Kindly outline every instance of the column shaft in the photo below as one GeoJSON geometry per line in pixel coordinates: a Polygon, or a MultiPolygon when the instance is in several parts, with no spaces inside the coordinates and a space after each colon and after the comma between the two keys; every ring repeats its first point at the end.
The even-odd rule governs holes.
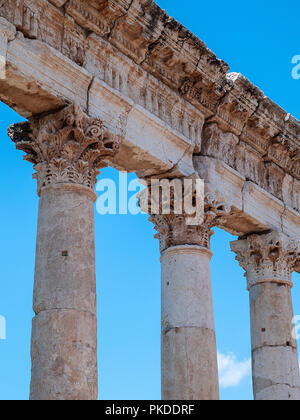
{"type": "Polygon", "coordinates": [[[212,254],[208,249],[197,246],[185,246],[172,247],[163,252],[161,260],[162,264],[162,395],[164,400],[217,400],[219,396],[217,358],[210,270],[210,261],[212,254]]]}
{"type": "Polygon", "coordinates": [[[236,258],[245,271],[250,295],[251,336],[252,344],[253,392],[255,400],[300,400],[300,383],[297,344],[294,333],[293,320],[293,308],[291,292],[292,284],[291,277],[300,255],[299,245],[296,241],[279,232],[274,231],[268,234],[258,235],[250,235],[246,238],[231,243],[231,250],[237,254],[236,258]]]}
{"type": "Polygon", "coordinates": [[[253,371],[253,383],[254,395],[256,400],[300,400],[299,379],[299,370],[297,344],[292,332],[293,310],[291,291],[291,287],[286,284],[268,282],[255,285],[251,287],[250,292],[251,329],[252,349],[253,371]]]}
{"type": "Polygon", "coordinates": [[[30,399],[35,400],[97,400],[97,334],[94,223],[94,202],[96,198],[94,188],[99,170],[107,165],[102,159],[115,156],[119,149],[119,138],[108,131],[101,120],[92,118],[83,112],[81,108],[74,104],[67,107],[57,113],[32,117],[29,121],[13,125],[8,130],[8,134],[18,149],[25,152],[25,159],[34,164],[35,175],[40,198],[36,254],[36,260],[33,309],[36,315],[33,322],[31,353],[32,359],[32,373],[30,399]]]}
{"type": "Polygon", "coordinates": [[[97,329],[96,306],[95,252],[94,237],[94,194],[85,187],[75,185],[46,187],[42,192],[39,205],[39,211],[34,292],[34,311],[36,315],[33,320],[32,343],[32,374],[30,399],[35,400],[84,400],[97,399],[97,329]]]}

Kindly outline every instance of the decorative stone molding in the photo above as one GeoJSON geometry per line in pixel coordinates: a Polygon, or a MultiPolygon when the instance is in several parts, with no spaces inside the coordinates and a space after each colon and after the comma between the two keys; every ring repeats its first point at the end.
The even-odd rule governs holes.
{"type": "Polygon", "coordinates": [[[294,240],[281,233],[274,231],[270,233],[261,235],[251,235],[246,238],[231,243],[231,250],[237,254],[236,259],[239,263],[241,267],[245,270],[248,284],[248,291],[253,286],[260,283],[270,282],[282,284],[286,284],[292,287],[291,276],[296,267],[299,263],[300,259],[300,244],[294,240]]]}
{"type": "Polygon", "coordinates": [[[161,82],[149,74],[146,70],[139,67],[124,55],[116,55],[116,49],[108,42],[94,34],[89,36],[86,41],[85,56],[85,62],[84,66],[87,71],[95,77],[103,81],[118,92],[137,104],[152,115],[165,123],[194,143],[197,150],[200,150],[202,129],[204,121],[204,115],[192,105],[185,101],[185,105],[180,101],[177,93],[173,91],[167,86],[162,86],[161,82]]]}
{"type": "MultiPolygon", "coordinates": [[[[123,92],[132,85],[131,79],[138,83],[144,70],[147,75],[146,80],[151,75],[159,83],[154,92],[150,92],[154,100],[145,99],[148,108],[152,108],[162,119],[173,113],[155,109],[157,104],[163,108],[168,102],[168,87],[176,97],[176,101],[186,109],[188,104],[192,104],[195,110],[204,114],[208,121],[218,123],[223,130],[240,137],[263,157],[268,149],[268,159],[286,171],[293,171],[294,176],[299,179],[299,143],[300,123],[265,96],[262,91],[238,73],[227,73],[230,67],[223,61],[218,59],[205,45],[178,22],[171,18],[151,0],[109,0],[100,2],[80,0],[50,0],[8,0],[0,3],[0,15],[15,25],[26,37],[38,39],[58,50],[77,64],[89,71],[88,53],[90,41],[93,50],[96,43],[101,51],[103,42],[114,52],[114,58],[105,69],[105,80],[109,79],[124,66],[120,63],[126,57],[131,65],[130,71],[125,74],[116,74],[116,80],[111,81],[123,92]]],[[[182,117],[185,121],[183,131],[191,130],[191,137],[198,137],[197,118],[191,113],[182,112],[182,117]]],[[[94,54],[95,68],[103,66],[94,54]]],[[[106,52],[102,51],[104,62],[108,57],[106,52]]]]}
{"type": "Polygon", "coordinates": [[[288,140],[278,136],[270,141],[259,142],[259,144],[251,142],[250,139],[228,132],[216,122],[209,122],[204,127],[202,139],[202,144],[201,155],[217,159],[225,163],[247,179],[250,180],[280,200],[292,205],[295,210],[300,211],[300,207],[296,205],[297,187],[299,177],[300,163],[300,150],[293,146],[288,140]],[[287,186],[290,190],[289,197],[286,196],[287,186]]]}
{"type": "Polygon", "coordinates": [[[78,184],[93,189],[100,169],[106,166],[104,159],[113,156],[118,152],[120,144],[117,138],[111,136],[103,125],[102,121],[88,117],[78,106],[72,105],[57,113],[38,118],[33,118],[26,122],[13,125],[8,130],[8,135],[15,143],[17,149],[26,152],[24,159],[34,164],[36,172],[34,176],[38,182],[38,193],[44,187],[55,184],[78,184]]]}
{"type": "Polygon", "coordinates": [[[6,59],[8,43],[9,41],[13,40],[16,34],[16,30],[15,27],[6,20],[0,17],[0,81],[1,79],[5,79],[6,75],[6,59]]]}
{"type": "Polygon", "coordinates": [[[140,196],[140,205],[143,211],[150,213],[149,221],[153,223],[158,233],[154,237],[160,241],[160,251],[162,252],[171,247],[182,245],[195,245],[210,249],[210,239],[213,234],[212,227],[221,226],[225,217],[231,213],[231,206],[225,203],[222,197],[217,193],[210,191],[206,191],[204,195],[204,218],[202,223],[198,225],[191,225],[187,223],[188,219],[192,215],[186,214],[183,210],[182,214],[175,214],[174,207],[174,201],[171,196],[171,205],[170,214],[163,214],[163,206],[160,202],[159,210],[159,214],[151,214],[150,200],[152,188],[148,187],[147,194],[149,201],[149,208],[142,201],[143,191],[140,196]]]}

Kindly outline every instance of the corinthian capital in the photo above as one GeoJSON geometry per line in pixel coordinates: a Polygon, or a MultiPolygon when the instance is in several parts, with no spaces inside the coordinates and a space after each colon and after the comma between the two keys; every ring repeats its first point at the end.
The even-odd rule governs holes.
{"type": "Polygon", "coordinates": [[[258,235],[251,235],[246,238],[231,243],[231,250],[237,254],[236,258],[240,265],[246,272],[245,276],[247,277],[248,285],[248,291],[254,284],[269,282],[276,282],[282,284],[289,284],[292,288],[291,276],[300,260],[300,244],[296,241],[283,234],[274,231],[268,234],[258,235]]]}
{"type": "Polygon", "coordinates": [[[197,213],[194,219],[200,222],[190,224],[191,214],[187,214],[184,210],[181,212],[177,212],[176,207],[176,200],[175,193],[171,194],[171,204],[169,212],[164,213],[165,205],[164,198],[170,198],[170,195],[162,193],[159,200],[156,213],[151,212],[153,202],[149,199],[151,196],[150,186],[141,193],[146,191],[146,198],[140,196],[140,203],[142,210],[150,215],[149,220],[154,224],[157,231],[156,238],[159,239],[161,252],[172,246],[187,245],[197,245],[209,249],[210,247],[210,239],[213,234],[212,228],[216,226],[220,226],[222,222],[230,212],[231,208],[218,193],[208,190],[206,185],[202,195],[196,195],[196,190],[191,191],[194,203],[197,199],[202,201],[202,213],[200,219],[197,213]]]}
{"type": "Polygon", "coordinates": [[[16,28],[12,24],[2,17],[0,15],[0,31],[1,29],[0,35],[0,39],[2,38],[6,38],[8,41],[13,40],[16,34],[16,28]]]}
{"type": "Polygon", "coordinates": [[[13,125],[8,130],[8,135],[16,143],[16,148],[26,153],[24,159],[34,164],[36,172],[34,176],[38,182],[38,191],[47,186],[55,184],[78,184],[93,189],[100,169],[106,166],[104,162],[105,158],[115,155],[119,149],[119,141],[111,136],[105,128],[102,121],[88,117],[78,106],[72,105],[59,112],[39,118],[35,117],[26,122],[13,125]]]}

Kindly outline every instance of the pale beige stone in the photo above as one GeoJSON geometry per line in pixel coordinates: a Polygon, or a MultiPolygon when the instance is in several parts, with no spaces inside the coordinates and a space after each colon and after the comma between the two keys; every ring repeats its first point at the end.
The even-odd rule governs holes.
{"type": "Polygon", "coordinates": [[[216,339],[214,331],[196,327],[185,327],[183,328],[174,328],[162,336],[162,377],[163,391],[162,396],[163,400],[219,400],[218,376],[218,372],[216,360],[216,339]]]}
{"type": "Polygon", "coordinates": [[[68,0],[50,0],[50,2],[54,4],[56,6],[60,7],[64,5],[67,1],[68,0]]]}
{"type": "Polygon", "coordinates": [[[78,308],[74,309],[45,310],[39,313],[33,320],[32,340],[31,349],[32,357],[31,400],[96,400],[98,396],[97,357],[97,316],[91,312],[82,311],[78,308]]]}
{"type": "Polygon", "coordinates": [[[197,246],[186,245],[168,248],[162,255],[162,384],[163,400],[219,400],[217,357],[210,272],[210,261],[212,254],[208,249],[197,246]]]}
{"type": "MultiPolygon", "coordinates": [[[[258,400],[262,399],[262,395],[270,395],[265,399],[276,400],[285,400],[286,396],[285,387],[288,387],[294,399],[299,400],[300,398],[300,388],[299,371],[298,354],[297,349],[287,346],[282,347],[278,346],[273,347],[265,345],[264,347],[257,349],[253,351],[253,380],[255,399],[258,400]],[[272,389],[277,387],[277,392],[272,395],[272,389]],[[283,395],[280,395],[279,389],[283,391],[283,395]]],[[[292,399],[290,397],[286,399],[292,399]]]]}
{"type": "MultiPolygon", "coordinates": [[[[44,308],[59,309],[94,308],[92,286],[93,263],[83,266],[74,241],[91,244],[91,240],[83,237],[83,230],[91,230],[93,188],[99,168],[108,164],[120,170],[136,172],[142,178],[160,177],[181,178],[194,175],[204,179],[207,188],[224,197],[216,216],[214,202],[206,204],[206,212],[213,204],[212,219],[206,219],[207,226],[193,227],[186,233],[184,223],[175,217],[155,219],[162,251],[176,245],[195,245],[209,248],[210,228],[215,225],[237,236],[277,231],[298,242],[300,209],[299,197],[300,173],[299,149],[300,123],[264,95],[262,91],[238,73],[228,73],[229,67],[184,27],[169,16],[151,0],[108,0],[104,2],[79,0],[7,0],[0,3],[0,99],[30,120],[30,125],[38,134],[35,141],[27,135],[25,141],[15,138],[18,148],[32,154],[26,157],[36,166],[41,209],[39,231],[42,246],[37,251],[37,265],[35,309],[42,315],[44,308]],[[61,153],[36,159],[34,147],[48,145],[47,135],[41,135],[40,123],[51,133],[51,119],[56,113],[50,144],[57,134],[61,135],[65,119],[71,108],[81,122],[98,121],[96,141],[88,159],[71,151],[72,159],[63,159],[63,168],[59,164],[61,153]],[[72,250],[67,264],[62,264],[51,235],[57,236],[56,230],[62,234],[56,245],[72,250]],[[66,201],[74,218],[59,222],[58,210],[64,212],[62,196],[66,201]],[[81,275],[91,278],[84,287],[80,281],[81,275]],[[91,220],[83,222],[78,209],[91,220]],[[51,228],[46,221],[48,212],[53,221],[51,228]],[[101,163],[90,158],[101,154],[101,163]],[[64,283],[55,292],[56,281],[64,283]],[[60,189],[44,189],[59,184],[60,189]],[[113,150],[108,151],[104,144],[110,144],[113,150]],[[78,266],[71,260],[74,253],[78,266]],[[66,109],[58,117],[57,110],[66,109]],[[83,229],[75,222],[76,217],[83,229]],[[66,225],[71,233],[67,236],[66,225]]],[[[259,320],[270,323],[270,314],[278,314],[281,300],[283,314],[277,337],[281,343],[291,312],[291,301],[285,292],[278,298],[277,284],[290,285],[288,272],[281,277],[264,278],[259,283],[267,283],[263,297],[270,313],[263,314],[260,307],[255,309],[259,320]]],[[[296,393],[285,385],[273,385],[268,388],[278,400],[295,398],[296,393]]],[[[258,288],[252,274],[248,285],[252,296],[258,288]]],[[[257,399],[269,399],[269,391],[257,390],[257,399]]],[[[201,384],[190,380],[193,390],[199,386],[203,398],[207,397],[201,384]]],[[[300,272],[300,258],[294,263],[293,270],[300,272]]],[[[87,248],[82,255],[82,259],[91,260],[87,248]]],[[[80,132],[85,141],[91,137],[80,132]]],[[[274,274],[270,267],[263,273],[274,274]]],[[[193,341],[189,341],[189,349],[194,347],[193,341]]],[[[193,317],[202,319],[198,312],[193,317]]],[[[175,393],[183,391],[178,386],[175,393]]],[[[189,395],[201,395],[192,391],[189,395]]],[[[213,308],[207,308],[210,315],[213,308]]],[[[64,254],[69,250],[61,249],[64,254]]]]}
{"type": "Polygon", "coordinates": [[[89,190],[76,185],[73,189],[64,184],[44,188],[41,192],[39,213],[33,307],[36,315],[33,321],[32,342],[32,361],[31,400],[58,399],[64,400],[97,399],[97,320],[94,231],[94,200],[89,190]]]}
{"type": "Polygon", "coordinates": [[[294,388],[291,388],[287,385],[274,385],[263,389],[261,392],[257,393],[256,400],[259,401],[299,401],[299,390],[294,388]]]}
{"type": "Polygon", "coordinates": [[[294,327],[294,317],[291,292],[292,283],[291,276],[297,265],[300,257],[300,248],[298,242],[278,232],[272,232],[264,235],[251,235],[245,239],[238,240],[231,244],[231,248],[237,255],[237,259],[246,272],[248,289],[250,293],[251,332],[252,349],[253,381],[254,396],[256,400],[300,400],[300,383],[298,353],[294,327]]]}
{"type": "Polygon", "coordinates": [[[42,191],[39,206],[39,217],[38,222],[34,296],[34,310],[37,315],[43,311],[58,309],[65,309],[89,312],[96,315],[95,249],[94,238],[94,199],[89,192],[79,187],[72,189],[67,186],[48,187],[42,191]]]}
{"type": "Polygon", "coordinates": [[[250,296],[251,325],[253,340],[252,347],[254,350],[265,346],[278,346],[296,348],[297,344],[294,336],[292,327],[293,319],[293,307],[290,286],[274,282],[256,284],[250,288],[250,296]]]}
{"type": "MultiPolygon", "coordinates": [[[[231,211],[231,207],[226,204],[221,196],[215,193],[209,188],[204,193],[204,217],[202,225],[187,225],[188,215],[166,214],[151,214],[151,206],[153,189],[153,184],[149,182],[147,190],[147,200],[143,200],[142,193],[140,202],[142,209],[150,213],[150,221],[154,223],[160,243],[161,255],[162,319],[162,399],[171,400],[219,400],[217,356],[210,269],[210,260],[212,256],[210,249],[210,239],[213,233],[211,228],[221,223],[231,211]]],[[[164,202],[162,197],[158,204],[159,208],[163,210],[164,202]]]]}
{"type": "Polygon", "coordinates": [[[212,309],[213,305],[209,264],[212,254],[208,249],[190,245],[172,247],[163,252],[161,260],[162,264],[162,294],[164,304],[162,310],[162,328],[165,333],[174,328],[196,327],[214,330],[214,318],[212,309]]]}
{"type": "Polygon", "coordinates": [[[16,35],[16,28],[4,18],[0,17],[0,80],[5,80],[6,78],[7,55],[8,46],[8,42],[13,40],[16,35]]]}
{"type": "MultiPolygon", "coordinates": [[[[246,234],[280,228],[291,237],[299,225],[290,217],[287,223],[280,223],[283,213],[290,209],[299,213],[297,186],[299,182],[300,166],[297,157],[300,123],[271,101],[256,87],[240,74],[229,73],[227,64],[217,59],[210,50],[152,2],[120,0],[109,0],[98,7],[80,0],[68,3],[64,14],[63,1],[25,0],[18,6],[15,0],[9,0],[0,7],[1,18],[19,30],[18,36],[7,44],[5,81],[0,82],[0,97],[25,117],[58,109],[67,103],[75,102],[94,117],[102,119],[110,130],[123,138],[122,152],[107,162],[118,169],[133,171],[144,177],[169,172],[174,176],[185,176],[193,174],[193,156],[219,160],[233,184],[223,195],[228,195],[235,209],[235,218],[229,218],[223,228],[234,234],[246,234]],[[239,191],[235,189],[240,180],[244,178],[250,183],[239,191]],[[235,181],[229,173],[228,167],[236,172],[235,181]],[[178,42],[182,47],[178,50],[174,47],[178,42]],[[259,202],[259,206],[253,206],[253,201],[259,202]]],[[[223,178],[220,172],[216,178],[217,185],[222,185],[223,178]]]]}
{"type": "Polygon", "coordinates": [[[94,203],[96,199],[94,188],[99,169],[105,166],[104,159],[117,153],[119,149],[118,139],[109,135],[102,121],[90,118],[77,106],[69,106],[57,113],[34,118],[27,122],[16,124],[7,130],[9,135],[19,149],[26,153],[25,159],[34,164],[35,174],[40,199],[39,204],[33,308],[36,315],[33,322],[31,353],[32,361],[31,400],[97,400],[97,319],[94,226],[94,203]]]}

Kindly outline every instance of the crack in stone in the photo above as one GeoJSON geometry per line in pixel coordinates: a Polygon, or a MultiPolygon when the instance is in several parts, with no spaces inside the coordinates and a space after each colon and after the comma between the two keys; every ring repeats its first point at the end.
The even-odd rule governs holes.
{"type": "Polygon", "coordinates": [[[73,308],[53,308],[49,309],[43,309],[39,311],[34,311],[35,315],[37,316],[42,313],[44,312],[48,312],[67,311],[71,311],[76,312],[89,314],[95,316],[96,316],[96,314],[90,311],[85,310],[81,310],[73,308]]]}
{"type": "Polygon", "coordinates": [[[287,208],[287,204],[286,206],[285,202],[283,202],[284,208],[282,214],[280,215],[281,227],[281,231],[284,232],[284,218],[287,208]]]}
{"type": "Polygon", "coordinates": [[[139,63],[141,67],[146,62],[151,55],[154,48],[158,45],[159,45],[160,41],[164,38],[165,34],[165,27],[167,23],[164,26],[164,28],[156,40],[150,43],[147,48],[144,59],[139,63]]]}
{"type": "Polygon", "coordinates": [[[171,331],[177,330],[192,329],[198,329],[206,331],[210,331],[214,333],[215,331],[212,329],[204,327],[192,325],[190,326],[183,326],[177,327],[168,325],[165,329],[162,330],[162,334],[166,335],[167,334],[171,331]]]}
{"type": "Polygon", "coordinates": [[[262,387],[258,393],[262,392],[262,391],[275,386],[286,386],[291,389],[294,390],[300,390],[300,387],[294,386],[293,386],[290,384],[286,383],[282,383],[274,382],[265,378],[260,378],[263,380],[265,380],[271,383],[271,385],[267,385],[264,387],[262,387]]]}
{"type": "Polygon", "coordinates": [[[86,107],[86,111],[89,116],[90,104],[90,92],[94,82],[96,78],[94,75],[93,77],[92,77],[87,90],[87,94],[86,107]]]}
{"type": "Polygon", "coordinates": [[[65,4],[62,6],[65,12],[65,14],[67,14],[66,9],[70,3],[71,1],[72,0],[67,0],[65,4]]]}
{"type": "MultiPolygon", "coordinates": [[[[189,145],[183,154],[177,162],[169,169],[165,171],[156,173],[143,177],[144,180],[147,180],[157,176],[157,177],[168,176],[172,176],[172,174],[177,168],[178,170],[178,166],[180,163],[185,157],[189,152],[192,149],[193,145],[189,145]]],[[[195,166],[192,163],[193,167],[195,166]]]]}

